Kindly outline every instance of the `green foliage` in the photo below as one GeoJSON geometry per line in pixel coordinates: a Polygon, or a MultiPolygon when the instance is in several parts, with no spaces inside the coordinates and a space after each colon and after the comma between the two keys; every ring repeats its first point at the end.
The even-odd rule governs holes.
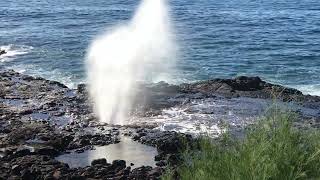
{"type": "Polygon", "coordinates": [[[227,134],[219,139],[215,140],[204,137],[199,141],[200,146],[200,150],[187,150],[184,153],[184,163],[174,171],[169,169],[163,177],[162,180],[173,179],[178,173],[179,179],[188,180],[280,180],[309,179],[320,179],[320,134],[315,130],[300,130],[292,126],[295,115],[274,111],[265,118],[255,125],[247,129],[245,138],[241,139],[233,139],[227,134]]]}

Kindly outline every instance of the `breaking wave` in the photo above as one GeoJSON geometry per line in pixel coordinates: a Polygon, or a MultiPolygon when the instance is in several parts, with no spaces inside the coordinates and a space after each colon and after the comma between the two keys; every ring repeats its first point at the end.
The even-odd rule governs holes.
{"type": "Polygon", "coordinates": [[[8,45],[0,46],[0,49],[6,51],[6,53],[0,56],[0,61],[3,62],[10,61],[14,59],[15,59],[15,57],[29,53],[33,48],[32,46],[20,46],[12,44],[8,45]]]}

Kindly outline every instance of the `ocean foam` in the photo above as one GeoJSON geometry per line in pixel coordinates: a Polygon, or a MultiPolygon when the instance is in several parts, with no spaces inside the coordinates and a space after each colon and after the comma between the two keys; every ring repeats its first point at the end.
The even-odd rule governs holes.
{"type": "Polygon", "coordinates": [[[294,87],[303,92],[303,94],[307,94],[316,96],[320,96],[320,84],[315,84],[311,85],[301,85],[294,87]]]}
{"type": "Polygon", "coordinates": [[[13,60],[16,56],[23,55],[28,53],[34,48],[31,46],[20,46],[11,44],[9,45],[0,46],[1,51],[2,50],[5,50],[7,53],[0,56],[0,62],[5,62],[13,60]]]}
{"type": "Polygon", "coordinates": [[[132,117],[130,120],[130,124],[145,125],[157,125],[159,130],[168,131],[173,131],[196,135],[207,135],[211,137],[217,137],[227,130],[237,133],[241,132],[247,126],[254,123],[259,119],[265,115],[269,108],[275,105],[284,110],[300,112],[303,116],[310,117],[315,117],[319,113],[319,109],[306,108],[294,103],[275,102],[271,100],[252,98],[243,98],[245,97],[227,99],[229,98],[216,97],[218,98],[213,98],[190,100],[188,103],[176,106],[168,109],[164,109],[160,115],[152,117],[132,117]]]}
{"type": "Polygon", "coordinates": [[[81,83],[82,83],[86,82],[82,79],[75,78],[71,73],[63,72],[62,72],[59,70],[52,70],[50,71],[35,65],[31,64],[22,64],[20,65],[16,65],[5,67],[8,69],[12,69],[20,73],[29,75],[34,76],[39,76],[49,80],[57,81],[63,84],[72,89],[78,88],[77,87],[77,85],[81,83]]]}
{"type": "Polygon", "coordinates": [[[190,134],[197,135],[201,134],[216,137],[227,130],[226,129],[225,125],[227,125],[233,129],[241,129],[252,123],[263,114],[268,106],[268,102],[251,98],[235,98],[231,99],[219,98],[209,98],[205,99],[200,99],[192,100],[188,103],[170,108],[162,110],[162,114],[154,117],[133,117],[129,120],[131,124],[158,124],[158,129],[166,131],[175,131],[190,134]]]}

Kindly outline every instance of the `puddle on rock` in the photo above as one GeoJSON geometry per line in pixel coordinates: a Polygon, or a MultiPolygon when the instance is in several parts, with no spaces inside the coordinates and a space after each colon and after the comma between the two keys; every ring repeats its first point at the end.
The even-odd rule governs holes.
{"type": "Polygon", "coordinates": [[[34,120],[48,120],[50,117],[50,115],[45,113],[41,113],[37,112],[38,113],[32,113],[30,116],[31,119],[34,120]]]}
{"type": "Polygon", "coordinates": [[[66,163],[72,168],[83,167],[89,166],[93,160],[102,158],[106,158],[108,163],[112,163],[113,160],[125,160],[128,167],[132,163],[134,164],[133,168],[144,166],[148,166],[155,167],[156,165],[154,158],[158,153],[156,148],[150,146],[144,145],[138,142],[136,142],[131,139],[127,137],[122,137],[120,143],[116,144],[112,144],[105,146],[95,146],[95,150],[88,150],[81,153],[75,153],[75,152],[68,154],[64,154],[57,157],[56,156],[56,160],[66,163]]]}
{"type": "Polygon", "coordinates": [[[23,100],[19,99],[3,99],[4,104],[15,107],[20,108],[18,107],[22,107],[26,104],[25,103],[23,100]]]}

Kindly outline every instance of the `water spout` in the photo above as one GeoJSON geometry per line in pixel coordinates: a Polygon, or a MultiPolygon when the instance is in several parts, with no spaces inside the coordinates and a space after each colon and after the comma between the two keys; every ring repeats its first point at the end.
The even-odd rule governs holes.
{"type": "Polygon", "coordinates": [[[170,21],[166,0],[143,0],[140,5],[131,21],[126,24],[116,28],[114,31],[108,32],[103,35],[96,38],[90,46],[87,56],[87,69],[89,88],[91,97],[94,102],[95,111],[99,117],[100,121],[112,124],[118,124],[123,125],[132,106],[132,101],[136,94],[135,89],[137,81],[146,80],[159,80],[160,75],[171,67],[175,58],[176,47],[170,21]]]}

